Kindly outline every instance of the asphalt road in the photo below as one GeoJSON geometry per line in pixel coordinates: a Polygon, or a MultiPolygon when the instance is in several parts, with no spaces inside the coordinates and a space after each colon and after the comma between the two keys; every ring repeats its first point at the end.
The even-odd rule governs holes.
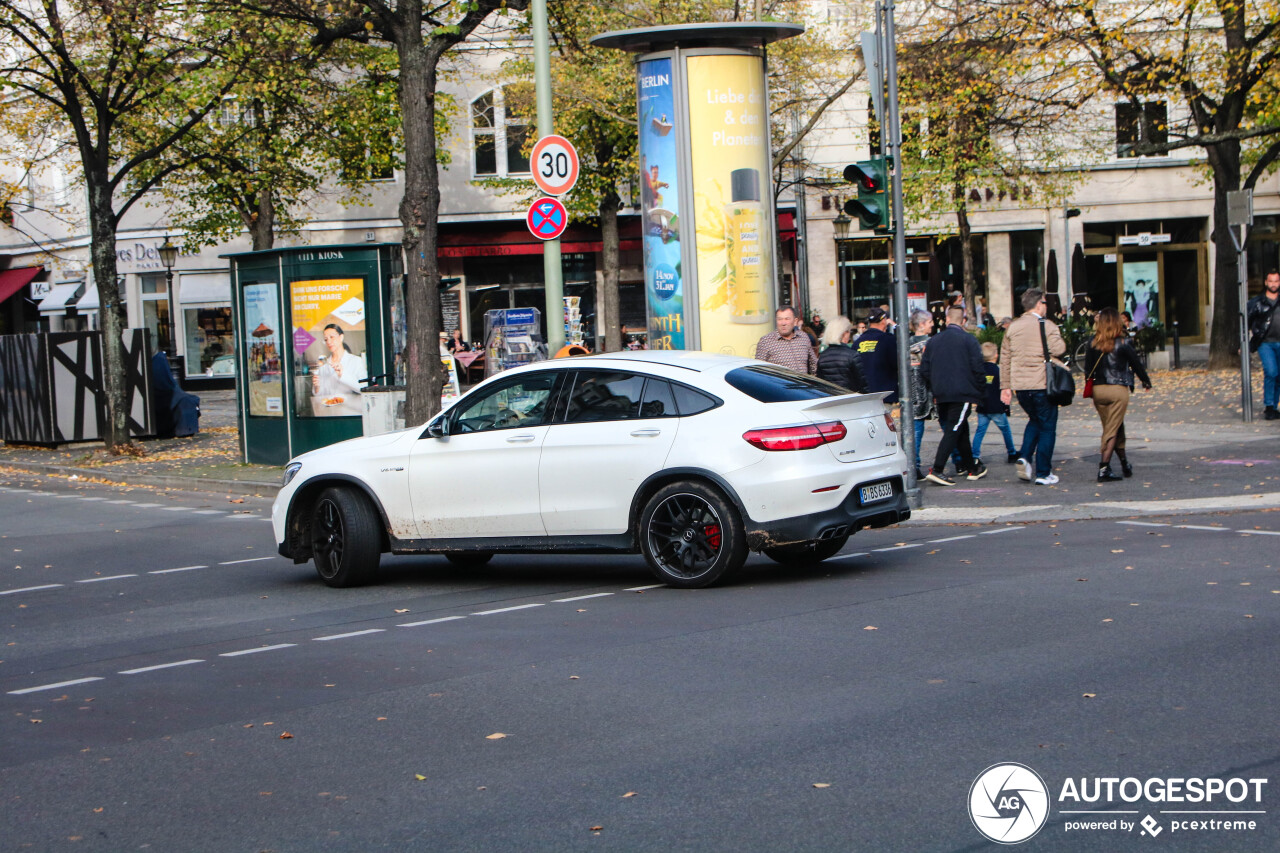
{"type": "MultiPolygon", "coordinates": [[[[970,786],[991,764],[1019,761],[1043,777],[1049,796],[1043,828],[1021,850],[1280,850],[1280,643],[1280,514],[1266,512],[1014,525],[918,526],[860,533],[828,564],[787,572],[756,556],[739,578],[712,590],[657,589],[639,557],[499,557],[481,572],[457,569],[439,557],[387,558],[376,586],[331,591],[313,573],[275,555],[265,501],[0,477],[0,850],[212,851],[531,850],[939,851],[992,849],[969,816],[970,786]],[[1073,803],[1059,799],[1065,781],[1100,777],[1262,779],[1260,801],[1073,803]],[[1068,828],[1080,820],[1136,822],[1150,814],[1159,832],[1068,828]],[[1252,830],[1175,830],[1173,820],[1254,820],[1252,830]]],[[[1030,803],[1002,824],[1035,819],[1030,803]]]]}

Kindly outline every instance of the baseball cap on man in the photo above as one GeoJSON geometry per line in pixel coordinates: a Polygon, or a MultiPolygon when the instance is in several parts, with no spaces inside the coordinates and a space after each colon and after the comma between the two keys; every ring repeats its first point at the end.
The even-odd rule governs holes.
{"type": "Polygon", "coordinates": [[[878,323],[885,319],[889,315],[882,309],[877,307],[870,310],[865,320],[870,324],[878,323]]]}

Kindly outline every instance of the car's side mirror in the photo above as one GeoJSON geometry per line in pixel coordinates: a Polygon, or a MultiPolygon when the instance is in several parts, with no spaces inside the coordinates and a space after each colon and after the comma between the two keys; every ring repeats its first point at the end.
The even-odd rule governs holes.
{"type": "Polygon", "coordinates": [[[448,424],[448,418],[444,416],[440,416],[429,423],[426,430],[426,435],[435,438],[444,438],[449,435],[448,424]]]}

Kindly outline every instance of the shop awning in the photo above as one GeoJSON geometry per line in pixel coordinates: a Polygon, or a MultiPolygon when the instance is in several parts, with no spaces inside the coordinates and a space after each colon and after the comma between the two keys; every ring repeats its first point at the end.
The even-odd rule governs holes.
{"type": "Polygon", "coordinates": [[[0,302],[4,302],[30,283],[33,279],[43,271],[43,267],[38,266],[34,267],[25,267],[7,270],[0,272],[0,302]]]}
{"type": "Polygon", "coordinates": [[[178,285],[178,297],[181,304],[206,303],[230,304],[230,273],[226,271],[215,272],[181,273],[178,285]]]}
{"type": "Polygon", "coordinates": [[[65,310],[69,305],[74,306],[76,301],[76,296],[84,286],[84,282],[79,281],[56,283],[39,304],[39,309],[42,314],[59,313],[65,310]]]}
{"type": "Polygon", "coordinates": [[[96,283],[90,285],[83,296],[74,304],[78,311],[97,311],[100,307],[100,299],[96,283]]]}

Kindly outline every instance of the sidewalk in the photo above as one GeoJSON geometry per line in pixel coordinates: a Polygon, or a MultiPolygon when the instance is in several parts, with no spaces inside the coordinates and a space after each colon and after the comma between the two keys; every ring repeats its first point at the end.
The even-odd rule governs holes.
{"type": "MultiPolygon", "coordinates": [[[[1080,398],[1060,411],[1054,469],[1062,482],[1049,488],[1018,480],[1014,465],[1006,464],[1004,442],[997,428],[988,431],[983,444],[990,474],[982,480],[943,487],[922,481],[923,509],[914,512],[912,523],[979,523],[1109,517],[1252,508],[1280,508],[1280,421],[1261,421],[1261,370],[1254,370],[1256,422],[1247,425],[1240,421],[1238,372],[1191,368],[1153,374],[1154,392],[1135,391],[1126,422],[1134,477],[1121,483],[1095,483],[1100,427],[1091,403],[1080,398]]],[[[194,437],[143,441],[144,456],[111,457],[101,443],[72,444],[55,449],[0,444],[0,468],[82,480],[247,495],[274,496],[283,469],[240,462],[234,391],[201,392],[201,431],[194,437]]],[[[922,466],[927,472],[938,440],[937,422],[929,421],[922,446],[922,466]]],[[[1020,445],[1026,419],[1015,403],[1010,421],[1016,447],[1020,445]]]]}

